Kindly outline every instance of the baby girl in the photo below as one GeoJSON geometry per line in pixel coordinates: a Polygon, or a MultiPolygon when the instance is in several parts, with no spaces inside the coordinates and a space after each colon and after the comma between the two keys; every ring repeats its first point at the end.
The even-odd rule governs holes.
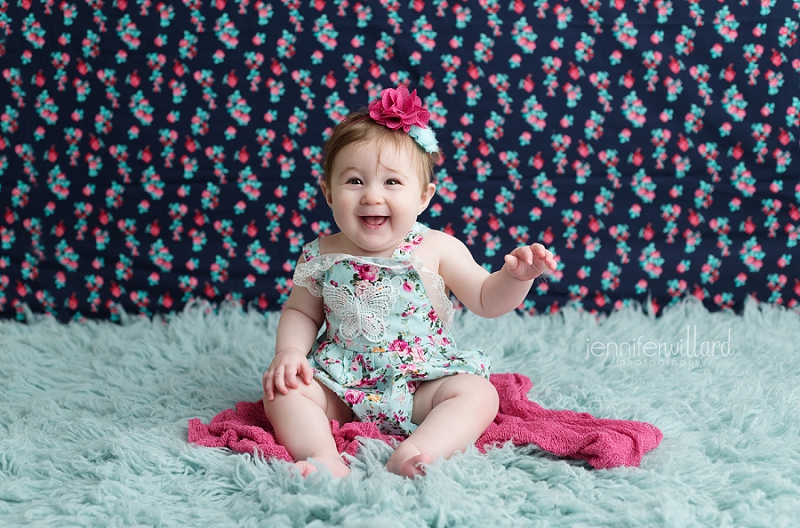
{"type": "Polygon", "coordinates": [[[319,182],[339,232],[307,244],[294,272],[294,286],[279,321],[275,357],[263,377],[264,409],[279,442],[286,447],[304,476],[318,468],[310,460],[329,469],[336,478],[346,476],[350,469],[337,451],[330,425],[332,419],[342,424],[354,420],[374,422],[383,433],[406,435],[386,464],[389,471],[409,477],[424,473],[426,465],[465,449],[491,424],[498,410],[498,394],[489,379],[490,358],[480,350],[458,349],[450,331],[454,313],[450,291],[472,312],[491,319],[519,307],[538,275],[557,268],[552,253],[540,244],[516,248],[506,255],[503,267],[491,274],[475,261],[466,246],[456,238],[416,221],[434,196],[433,169],[440,155],[435,135],[428,125],[430,115],[415,92],[401,86],[383,90],[366,111],[352,113],[333,129],[324,150],[324,180],[319,182]]]}

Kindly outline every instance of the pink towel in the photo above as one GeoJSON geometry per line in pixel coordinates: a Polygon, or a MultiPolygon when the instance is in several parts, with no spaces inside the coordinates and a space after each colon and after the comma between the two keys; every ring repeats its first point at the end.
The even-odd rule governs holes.
{"type": "MultiPolygon", "coordinates": [[[[476,446],[483,452],[490,446],[511,441],[516,445],[533,444],[544,450],[559,456],[585,460],[594,468],[609,468],[619,466],[638,466],[644,454],[658,446],[663,436],[661,431],[649,423],[626,420],[598,419],[587,413],[580,413],[569,410],[548,410],[529,400],[526,395],[532,386],[530,379],[520,374],[492,374],[490,378],[500,395],[500,408],[494,421],[477,441],[476,446]]],[[[252,453],[257,450],[264,457],[293,461],[288,451],[275,440],[274,431],[266,418],[261,401],[237,403],[235,410],[229,409],[215,416],[207,426],[198,419],[190,419],[188,437],[190,442],[207,447],[226,447],[238,452],[252,453]]],[[[335,420],[331,425],[338,448],[342,453],[355,454],[359,446],[357,437],[380,439],[391,445],[393,440],[401,441],[404,437],[381,434],[373,423],[353,422],[340,426],[335,420]]]]}

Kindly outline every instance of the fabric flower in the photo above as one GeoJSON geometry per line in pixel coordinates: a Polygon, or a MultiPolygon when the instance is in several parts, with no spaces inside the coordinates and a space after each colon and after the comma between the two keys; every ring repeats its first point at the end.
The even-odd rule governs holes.
{"type": "Polygon", "coordinates": [[[413,125],[425,129],[431,114],[422,107],[422,102],[415,90],[409,93],[407,86],[401,85],[396,88],[387,88],[382,91],[379,99],[372,100],[369,105],[369,116],[377,123],[394,130],[402,128],[405,132],[409,132],[413,125]]]}

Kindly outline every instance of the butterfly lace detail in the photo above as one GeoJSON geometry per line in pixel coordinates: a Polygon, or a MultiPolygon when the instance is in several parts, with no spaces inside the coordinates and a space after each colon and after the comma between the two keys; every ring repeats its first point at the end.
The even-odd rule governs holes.
{"type": "Polygon", "coordinates": [[[344,339],[352,340],[360,336],[373,343],[381,341],[385,337],[386,327],[386,320],[399,294],[400,280],[395,278],[390,280],[380,280],[373,283],[364,281],[357,284],[354,291],[347,285],[333,286],[329,284],[323,284],[323,293],[327,305],[331,307],[334,313],[341,321],[339,332],[344,339]]]}

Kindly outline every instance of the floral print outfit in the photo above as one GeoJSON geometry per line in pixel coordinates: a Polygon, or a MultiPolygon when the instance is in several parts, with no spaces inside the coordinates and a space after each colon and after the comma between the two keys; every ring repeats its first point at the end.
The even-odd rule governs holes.
{"type": "Polygon", "coordinates": [[[308,357],[317,380],[332,390],[351,407],[358,420],[375,422],[383,433],[409,435],[417,426],[411,422],[414,393],[422,382],[462,373],[472,373],[488,378],[490,358],[480,350],[458,350],[449,330],[455,312],[446,294],[444,282],[439,275],[424,268],[422,260],[412,254],[429,228],[417,222],[390,258],[359,257],[340,253],[319,255],[319,238],[303,247],[306,262],[296,266],[294,284],[306,288],[314,295],[322,298],[327,327],[308,357]]]}

